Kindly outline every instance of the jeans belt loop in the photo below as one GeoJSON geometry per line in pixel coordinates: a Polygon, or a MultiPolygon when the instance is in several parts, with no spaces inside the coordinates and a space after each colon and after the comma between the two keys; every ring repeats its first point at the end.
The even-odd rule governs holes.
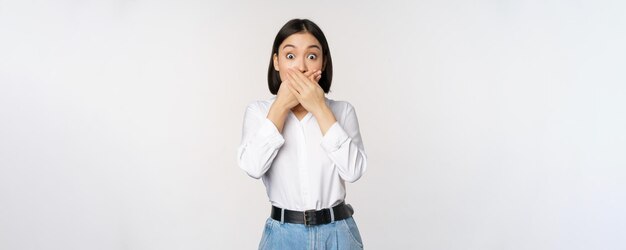
{"type": "Polygon", "coordinates": [[[283,224],[284,224],[284,208],[281,208],[281,219],[280,223],[283,224]]]}
{"type": "Polygon", "coordinates": [[[331,222],[332,223],[336,222],[335,221],[334,210],[332,207],[328,210],[330,210],[331,222]]]}

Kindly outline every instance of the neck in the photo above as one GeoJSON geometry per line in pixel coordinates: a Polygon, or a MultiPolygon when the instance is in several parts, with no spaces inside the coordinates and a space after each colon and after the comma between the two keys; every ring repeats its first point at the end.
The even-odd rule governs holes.
{"type": "Polygon", "coordinates": [[[291,109],[294,112],[306,112],[306,109],[300,104],[297,105],[291,109]]]}

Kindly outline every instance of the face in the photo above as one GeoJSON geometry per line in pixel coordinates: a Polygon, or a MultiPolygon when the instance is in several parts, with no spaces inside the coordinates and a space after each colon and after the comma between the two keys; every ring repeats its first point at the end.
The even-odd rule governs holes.
{"type": "Polygon", "coordinates": [[[291,35],[284,40],[280,45],[278,49],[278,54],[274,54],[273,57],[274,69],[278,71],[280,76],[281,80],[288,79],[288,69],[293,69],[304,73],[309,72],[313,72],[319,70],[323,70],[323,63],[324,59],[322,53],[322,47],[318,40],[314,36],[309,33],[300,32],[291,35]]]}

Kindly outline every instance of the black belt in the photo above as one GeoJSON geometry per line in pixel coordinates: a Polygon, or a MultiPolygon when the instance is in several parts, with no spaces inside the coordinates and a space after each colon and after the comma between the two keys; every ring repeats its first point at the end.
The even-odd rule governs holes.
{"type": "MultiPolygon", "coordinates": [[[[330,212],[331,208],[327,208],[320,210],[316,210],[296,211],[284,209],[284,222],[289,223],[312,225],[328,224],[328,223],[332,222],[332,217],[330,212]]],[[[352,216],[354,212],[351,206],[342,202],[332,208],[335,221],[344,219],[348,218],[352,216]]],[[[281,208],[272,205],[271,218],[275,220],[281,221],[281,208]]]]}

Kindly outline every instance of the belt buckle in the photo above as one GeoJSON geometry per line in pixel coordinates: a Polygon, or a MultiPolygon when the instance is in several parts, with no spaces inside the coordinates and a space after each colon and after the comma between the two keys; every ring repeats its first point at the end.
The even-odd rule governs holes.
{"type": "Polygon", "coordinates": [[[307,225],[311,225],[311,221],[312,217],[315,217],[315,214],[316,210],[312,209],[311,210],[307,210],[303,212],[304,220],[304,225],[309,226],[307,225]],[[309,214],[310,213],[312,214],[309,214]]]}

